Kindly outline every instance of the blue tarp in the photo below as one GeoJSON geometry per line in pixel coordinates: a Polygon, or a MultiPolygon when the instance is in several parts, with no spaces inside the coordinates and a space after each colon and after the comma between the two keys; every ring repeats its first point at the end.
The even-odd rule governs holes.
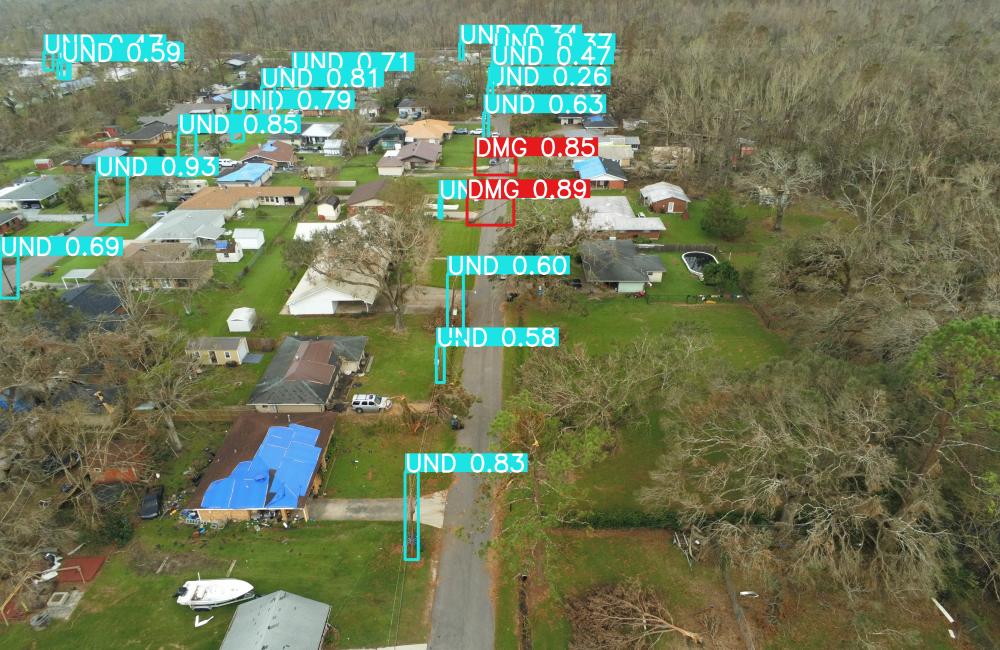
{"type": "Polygon", "coordinates": [[[97,163],[97,159],[101,157],[119,157],[127,155],[129,152],[126,150],[114,147],[108,147],[84,157],[81,161],[81,165],[93,165],[97,163]]]}
{"type": "Polygon", "coordinates": [[[592,157],[580,160],[573,163],[574,170],[577,171],[582,179],[589,179],[600,176],[607,172],[602,161],[599,157],[592,157]]]}
{"type": "Polygon", "coordinates": [[[316,469],[322,450],[316,444],[320,430],[292,423],[287,426],[274,426],[269,429],[253,458],[239,463],[227,477],[211,482],[202,499],[201,507],[209,509],[241,509],[292,508],[297,507],[299,498],[306,495],[310,481],[316,469]]]}
{"type": "Polygon", "coordinates": [[[249,163],[244,165],[240,168],[232,172],[217,178],[217,183],[238,182],[258,182],[270,169],[270,165],[263,163],[249,163]]]}

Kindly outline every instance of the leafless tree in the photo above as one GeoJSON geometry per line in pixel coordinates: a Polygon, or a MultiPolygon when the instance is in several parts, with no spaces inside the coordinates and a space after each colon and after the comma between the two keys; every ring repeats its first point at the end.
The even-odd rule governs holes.
{"type": "Polygon", "coordinates": [[[768,149],[758,154],[753,161],[751,178],[757,187],[757,200],[763,204],[774,206],[775,211],[774,230],[779,232],[782,228],[783,218],[786,210],[797,198],[814,187],[822,176],[822,171],[810,155],[802,152],[794,156],[779,149],[768,149]]]}

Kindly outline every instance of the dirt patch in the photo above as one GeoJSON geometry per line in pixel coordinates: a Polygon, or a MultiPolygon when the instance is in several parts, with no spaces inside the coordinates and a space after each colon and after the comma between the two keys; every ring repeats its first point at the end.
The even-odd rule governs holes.
{"type": "Polygon", "coordinates": [[[140,543],[133,543],[123,552],[126,562],[131,570],[140,575],[166,574],[195,574],[199,572],[212,573],[225,572],[227,565],[224,560],[207,555],[191,548],[178,549],[175,552],[152,548],[140,543]]]}

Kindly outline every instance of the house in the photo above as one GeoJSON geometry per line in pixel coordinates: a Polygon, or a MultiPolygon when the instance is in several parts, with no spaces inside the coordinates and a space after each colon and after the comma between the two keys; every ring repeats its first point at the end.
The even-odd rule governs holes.
{"type": "Polygon", "coordinates": [[[85,318],[89,320],[106,322],[117,321],[124,321],[127,317],[124,307],[118,294],[105,284],[101,283],[86,283],[73,287],[60,295],[60,299],[70,308],[77,311],[85,318]]]}
{"type": "Polygon", "coordinates": [[[279,313],[296,316],[309,316],[360,313],[369,313],[379,294],[377,280],[359,272],[344,271],[339,279],[333,279],[309,267],[279,313]]]}
{"type": "Polygon", "coordinates": [[[201,248],[214,247],[214,243],[223,233],[226,216],[226,212],[222,210],[194,210],[179,208],[170,212],[136,238],[140,242],[155,242],[159,243],[178,242],[201,248]]]}
{"type": "Polygon", "coordinates": [[[661,219],[654,217],[636,216],[631,207],[627,198],[622,196],[600,196],[579,199],[583,213],[572,218],[574,228],[584,229],[600,236],[605,236],[610,239],[643,237],[657,240],[661,233],[666,229],[661,219]]]}
{"type": "Polygon", "coordinates": [[[340,217],[341,199],[337,195],[331,195],[317,202],[317,216],[320,220],[333,221],[340,217]]]}
{"type": "Polygon", "coordinates": [[[644,204],[655,212],[663,213],[687,215],[687,208],[690,200],[682,188],[674,184],[660,181],[656,183],[644,186],[640,190],[640,195],[644,204]]]}
{"type": "Polygon", "coordinates": [[[295,416],[246,413],[236,420],[203,473],[202,478],[187,504],[202,522],[246,521],[259,514],[267,514],[285,521],[292,521],[298,516],[308,520],[308,496],[319,494],[326,465],[326,455],[332,435],[334,417],[332,413],[303,414],[295,416]]]}
{"type": "Polygon", "coordinates": [[[129,155],[129,150],[118,147],[107,147],[88,155],[79,160],[78,166],[87,169],[91,169],[96,168],[99,158],[109,157],[112,158],[118,158],[129,155]]]}
{"type": "Polygon", "coordinates": [[[174,104],[173,107],[162,115],[156,116],[140,116],[137,121],[141,124],[148,124],[154,122],[160,122],[164,124],[174,126],[178,125],[180,115],[187,114],[203,115],[218,114],[225,114],[231,102],[219,101],[221,102],[209,101],[198,103],[182,103],[174,104]]]}
{"type": "Polygon", "coordinates": [[[21,214],[14,212],[7,212],[3,213],[0,213],[0,235],[10,234],[22,229],[27,225],[21,214]]]}
{"type": "Polygon", "coordinates": [[[265,237],[263,229],[253,228],[237,228],[233,230],[232,238],[242,248],[246,250],[257,250],[264,247],[265,241],[265,237]]]}
{"type": "Polygon", "coordinates": [[[601,115],[588,115],[584,117],[583,124],[584,128],[590,131],[600,133],[609,133],[618,128],[617,122],[608,115],[603,114],[601,115]]]}
{"type": "Polygon", "coordinates": [[[402,145],[405,141],[406,137],[406,133],[402,128],[397,125],[393,124],[382,129],[367,139],[364,144],[367,153],[372,153],[377,147],[386,150],[393,149],[398,145],[402,145]]]}
{"type": "Polygon", "coordinates": [[[325,141],[323,145],[322,152],[324,156],[331,157],[341,156],[344,155],[345,147],[345,140],[337,138],[332,138],[325,141]]]}
{"type": "Polygon", "coordinates": [[[442,149],[441,145],[420,140],[406,144],[398,149],[387,151],[376,165],[380,176],[401,176],[403,172],[415,169],[434,169],[437,165],[437,161],[441,158],[442,149]]]}
{"type": "Polygon", "coordinates": [[[235,241],[226,239],[220,239],[215,242],[215,247],[216,261],[220,263],[236,263],[243,259],[243,250],[239,243],[235,241]]]}
{"type": "Polygon", "coordinates": [[[262,57],[258,55],[247,53],[234,53],[225,61],[225,65],[232,69],[237,70],[250,66],[259,66],[263,61],[262,57]]]}
{"type": "Polygon", "coordinates": [[[400,119],[413,119],[421,117],[429,112],[426,106],[415,100],[408,98],[404,98],[397,106],[400,119]]]}
{"type": "Polygon", "coordinates": [[[299,137],[300,148],[308,150],[322,150],[327,140],[331,139],[341,129],[341,124],[337,123],[315,123],[302,126],[304,127],[299,137]]]}
{"type": "Polygon", "coordinates": [[[369,209],[384,210],[392,205],[385,200],[386,191],[389,186],[389,179],[382,178],[356,187],[346,201],[350,213],[353,214],[362,209],[369,209]]]}
{"type": "Polygon", "coordinates": [[[173,134],[176,129],[176,124],[169,124],[158,121],[152,121],[142,126],[137,130],[121,135],[119,139],[119,144],[131,147],[150,147],[169,142],[173,139],[173,134]]]}
{"type": "Polygon", "coordinates": [[[641,142],[640,138],[637,136],[613,135],[603,135],[599,137],[599,143],[605,143],[619,145],[627,145],[631,147],[634,152],[638,152],[641,142]]]}
{"type": "Polygon", "coordinates": [[[584,275],[587,282],[604,284],[613,288],[619,293],[638,293],[644,290],[648,284],[661,282],[665,267],[661,259],[655,255],[638,253],[635,244],[630,240],[596,240],[583,242],[579,248],[584,275]]]}
{"type": "Polygon", "coordinates": [[[369,98],[356,101],[355,109],[360,116],[370,121],[378,119],[381,113],[381,106],[376,100],[369,98]]]}
{"type": "Polygon", "coordinates": [[[268,181],[271,177],[274,169],[272,165],[264,162],[252,162],[243,165],[235,170],[221,176],[217,177],[216,181],[219,186],[227,187],[259,187],[268,181]]]}
{"type": "Polygon", "coordinates": [[[309,195],[309,190],[303,187],[285,186],[264,186],[254,187],[232,186],[209,186],[182,203],[178,209],[193,210],[216,210],[223,211],[229,219],[241,209],[255,209],[262,205],[273,206],[291,206],[304,205],[309,195]]]}
{"type": "Polygon", "coordinates": [[[255,309],[250,307],[240,307],[233,310],[227,319],[227,325],[230,332],[251,332],[257,321],[257,314],[255,309]]]}
{"type": "Polygon", "coordinates": [[[35,169],[40,171],[50,169],[52,169],[55,165],[54,161],[50,158],[42,158],[38,159],[34,159],[33,164],[35,169]]]}
{"type": "Polygon", "coordinates": [[[62,201],[58,196],[62,187],[70,180],[51,175],[42,176],[30,176],[20,179],[9,186],[0,190],[0,210],[9,209],[39,210],[56,205],[62,201]]]}
{"type": "Polygon", "coordinates": [[[249,352],[246,337],[201,337],[188,342],[186,348],[187,352],[201,365],[240,365],[249,352]]]}
{"type": "Polygon", "coordinates": [[[602,142],[598,141],[598,157],[617,162],[621,168],[629,168],[635,155],[635,150],[627,144],[608,142],[602,142]]]}
{"type": "Polygon", "coordinates": [[[559,114],[557,118],[560,125],[582,125],[584,121],[585,115],[576,113],[567,113],[563,114],[559,114]]]}
{"type": "Polygon", "coordinates": [[[588,180],[593,188],[624,189],[627,182],[627,177],[619,164],[614,161],[598,157],[590,157],[573,162],[573,169],[577,171],[581,179],[588,180]]]}
{"type": "Polygon", "coordinates": [[[448,121],[433,119],[421,120],[402,126],[405,136],[405,142],[422,141],[434,144],[441,144],[452,136],[454,128],[448,121]]]}
{"type": "Polygon", "coordinates": [[[247,403],[261,413],[322,413],[333,400],[335,389],[342,375],[351,375],[360,371],[366,359],[365,350],[368,337],[361,336],[345,337],[331,336],[307,337],[287,336],[275,352],[270,364],[247,403]]]}
{"type": "Polygon", "coordinates": [[[240,650],[269,648],[295,650],[322,650],[331,609],[330,605],[306,598],[284,591],[277,592],[240,604],[237,608],[219,650],[240,650]]]}
{"type": "Polygon", "coordinates": [[[254,164],[265,163],[278,170],[284,170],[295,166],[296,156],[294,148],[291,144],[278,140],[268,140],[262,144],[249,149],[240,161],[246,164],[254,164]]]}
{"type": "Polygon", "coordinates": [[[187,243],[160,243],[134,242],[125,246],[122,258],[110,261],[98,270],[94,277],[114,283],[125,283],[137,290],[153,289],[198,288],[206,283],[212,278],[214,261],[210,260],[197,260],[189,259],[193,248],[187,243]]]}

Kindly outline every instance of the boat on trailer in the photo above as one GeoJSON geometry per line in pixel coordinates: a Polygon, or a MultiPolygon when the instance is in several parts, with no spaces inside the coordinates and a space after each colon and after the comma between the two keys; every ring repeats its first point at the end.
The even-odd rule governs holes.
{"type": "Polygon", "coordinates": [[[204,580],[200,579],[186,582],[175,593],[177,604],[187,606],[196,611],[203,611],[218,607],[241,602],[255,598],[256,594],[252,585],[246,581],[235,579],[214,579],[204,580]]]}

